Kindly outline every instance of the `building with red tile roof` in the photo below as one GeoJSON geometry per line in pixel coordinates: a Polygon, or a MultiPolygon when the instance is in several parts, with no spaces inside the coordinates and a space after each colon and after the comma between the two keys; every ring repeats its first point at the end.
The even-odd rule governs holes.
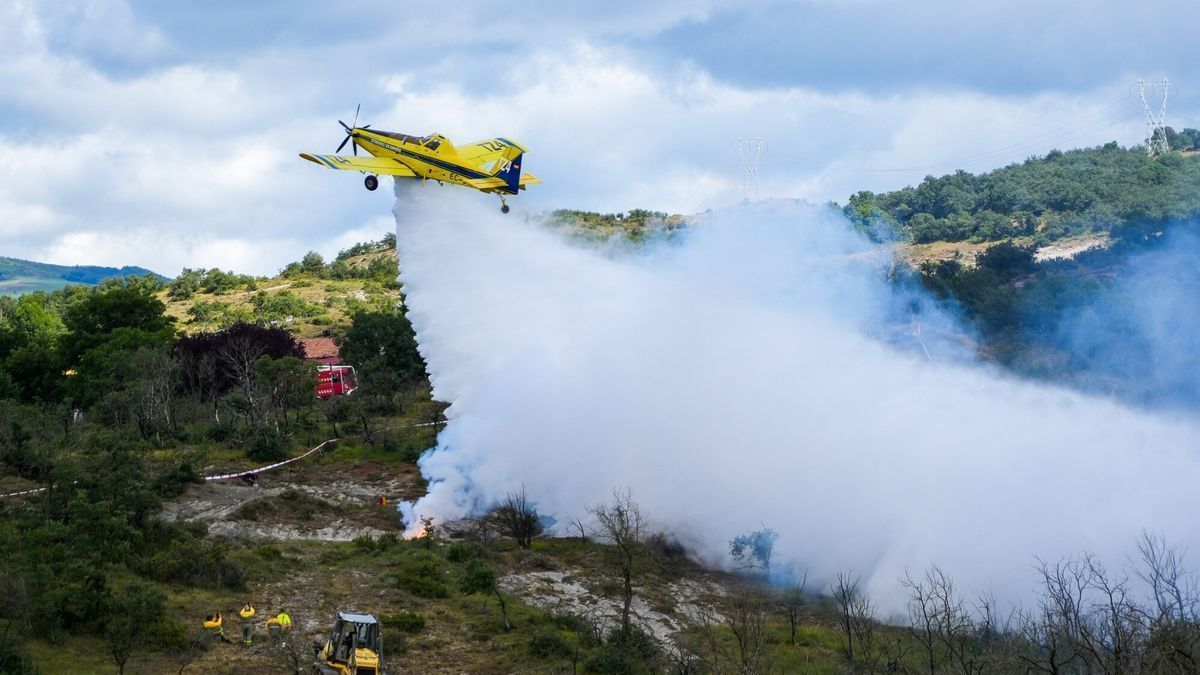
{"type": "Polygon", "coordinates": [[[332,338],[324,337],[300,340],[304,353],[306,359],[314,360],[324,364],[336,364],[340,363],[340,352],[336,343],[332,338]]]}

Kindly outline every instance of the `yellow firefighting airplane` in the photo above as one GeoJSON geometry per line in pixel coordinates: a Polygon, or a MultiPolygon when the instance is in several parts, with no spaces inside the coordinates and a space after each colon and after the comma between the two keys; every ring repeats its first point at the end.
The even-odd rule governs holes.
{"type": "Polygon", "coordinates": [[[501,211],[508,214],[509,208],[505,200],[505,195],[515,195],[529,185],[541,182],[536,176],[520,171],[525,147],[505,138],[496,138],[455,147],[446,137],[436,133],[421,137],[370,129],[370,124],[360,127],[348,125],[338,120],[348,134],[335,152],[340,152],[347,142],[352,143],[354,157],[300,153],[300,157],[331,169],[357,171],[368,174],[364,181],[366,188],[373,191],[379,186],[377,175],[383,175],[453,183],[501,196],[501,211]],[[362,147],[374,156],[361,158],[357,156],[357,147],[362,147]]]}

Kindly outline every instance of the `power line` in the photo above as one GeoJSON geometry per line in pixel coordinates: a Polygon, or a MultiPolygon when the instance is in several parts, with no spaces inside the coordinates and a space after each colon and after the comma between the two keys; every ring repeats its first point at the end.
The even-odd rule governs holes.
{"type": "MultiPolygon", "coordinates": [[[[992,163],[1019,152],[1040,149],[1072,139],[1078,139],[1128,120],[1135,112],[1137,104],[1127,96],[1066,124],[1017,141],[982,152],[924,165],[885,167],[834,166],[834,162],[825,162],[784,158],[774,156],[767,161],[823,172],[828,171],[863,173],[884,173],[918,171],[932,171],[959,168],[992,163]]],[[[879,148],[863,152],[892,150],[896,148],[879,148]]]]}
{"type": "Polygon", "coordinates": [[[1173,85],[1165,77],[1161,83],[1149,83],[1139,79],[1137,83],[1140,97],[1147,124],[1146,151],[1152,157],[1164,156],[1169,150],[1165,121],[1169,88],[1173,85]],[[1161,103],[1157,116],[1152,110],[1146,96],[1148,85],[1150,89],[1152,98],[1157,98],[1157,94],[1161,92],[1161,103]]]}
{"type": "Polygon", "coordinates": [[[754,201],[759,201],[760,197],[759,190],[759,164],[767,144],[763,137],[737,138],[737,148],[745,167],[745,174],[743,186],[743,197],[749,200],[749,194],[752,187],[754,201]]]}

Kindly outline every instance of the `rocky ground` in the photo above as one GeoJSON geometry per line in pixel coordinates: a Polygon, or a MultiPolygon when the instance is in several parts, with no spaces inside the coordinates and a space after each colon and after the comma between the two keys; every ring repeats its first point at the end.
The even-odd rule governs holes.
{"type": "MultiPolygon", "coordinates": [[[[416,468],[409,464],[361,462],[343,465],[324,458],[262,475],[252,487],[239,480],[217,481],[195,486],[165,507],[162,517],[206,524],[212,533],[245,542],[254,555],[247,594],[259,609],[254,645],[221,644],[180,657],[185,672],[225,673],[306,671],[311,667],[313,641],[324,639],[338,610],[368,611],[380,616],[400,611],[415,611],[425,617],[426,626],[418,635],[385,634],[385,651],[391,672],[525,672],[528,665],[511,659],[523,653],[530,633],[552,616],[570,617],[602,635],[619,623],[621,603],[619,587],[605,574],[596,548],[579,540],[547,540],[528,553],[500,543],[501,556],[492,559],[518,631],[503,632],[495,598],[459,595],[455,588],[446,600],[421,600],[397,587],[393,570],[415,551],[411,545],[384,553],[345,543],[359,538],[401,534],[401,522],[393,505],[424,493],[416,468]],[[289,646],[272,650],[266,643],[265,620],[284,608],[295,620],[289,646]],[[386,508],[377,502],[380,495],[389,499],[386,508]]],[[[633,606],[634,621],[668,648],[688,627],[724,621],[715,606],[733,580],[695,568],[686,576],[647,576],[638,587],[633,606]]],[[[227,618],[244,600],[235,593],[195,593],[177,599],[177,611],[200,618],[211,608],[221,608],[227,618]]],[[[444,529],[447,540],[469,540],[477,524],[462,521],[444,529]]],[[[562,659],[538,665],[540,672],[570,672],[576,665],[562,659]]],[[[237,619],[227,619],[227,634],[236,641],[240,637],[237,619]]]]}
{"type": "Polygon", "coordinates": [[[254,485],[235,479],[208,482],[191,488],[182,496],[165,504],[162,515],[163,519],[205,523],[211,533],[233,538],[269,541],[313,540],[320,541],[350,541],[361,535],[375,536],[399,530],[400,520],[393,506],[401,501],[414,499],[424,492],[414,466],[403,464],[368,462],[344,465],[328,462],[315,462],[309,465],[299,464],[261,474],[254,485]],[[380,497],[387,499],[388,507],[379,506],[380,497]]]}

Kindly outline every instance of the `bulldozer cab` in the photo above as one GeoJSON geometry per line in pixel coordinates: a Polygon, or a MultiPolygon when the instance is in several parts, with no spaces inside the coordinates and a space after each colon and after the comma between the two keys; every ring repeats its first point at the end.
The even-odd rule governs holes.
{"type": "Polygon", "coordinates": [[[354,612],[339,612],[329,639],[318,653],[317,672],[323,675],[382,675],[382,642],[379,622],[372,615],[354,612]]]}

